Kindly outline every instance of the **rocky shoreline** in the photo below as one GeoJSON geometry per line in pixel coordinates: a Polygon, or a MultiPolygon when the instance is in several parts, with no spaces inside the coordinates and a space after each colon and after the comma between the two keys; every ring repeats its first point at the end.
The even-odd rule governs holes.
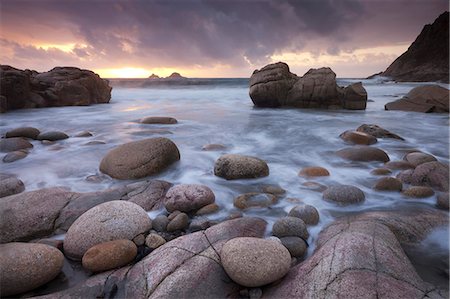
{"type": "MultiPolygon", "coordinates": [[[[311,230],[320,220],[321,212],[312,205],[298,204],[271,225],[262,219],[242,215],[249,209],[264,211],[279,201],[287,200],[286,191],[278,186],[261,186],[260,192],[243,193],[232,200],[236,210],[217,220],[210,220],[208,216],[222,211],[214,193],[208,186],[196,184],[174,184],[161,180],[148,180],[144,178],[177,166],[183,155],[174,142],[162,137],[144,139],[120,145],[110,150],[99,163],[99,170],[119,180],[130,179],[134,182],[102,191],[82,193],[59,187],[28,191],[19,178],[4,174],[0,181],[0,251],[1,277],[2,296],[22,295],[26,297],[42,295],[46,298],[79,297],[156,298],[226,298],[347,297],[446,298],[448,290],[424,280],[412,265],[404,251],[404,246],[415,246],[434,229],[448,225],[449,185],[448,166],[429,154],[418,151],[407,153],[402,160],[392,161],[386,152],[375,146],[379,139],[386,138],[401,143],[403,138],[376,125],[363,124],[355,130],[347,130],[339,136],[347,146],[335,152],[336,156],[358,167],[360,162],[382,166],[371,171],[376,181],[372,189],[387,195],[392,192],[401,193],[405,200],[431,197],[437,194],[435,207],[414,208],[403,211],[372,211],[339,217],[320,232],[318,239],[314,240],[314,251],[307,255],[311,230]],[[89,276],[68,288],[60,285],[46,290],[45,285],[54,279],[58,281],[71,276],[67,269],[89,276]],[[65,233],[63,242],[51,237],[65,233]],[[159,211],[157,215],[147,216],[150,211],[159,211]]],[[[225,182],[269,176],[271,164],[257,157],[224,153],[211,166],[211,171],[225,182]]],[[[43,132],[31,126],[8,131],[0,143],[3,152],[31,151],[35,142],[49,142],[92,135],[89,131],[71,137],[63,132],[43,132]]],[[[364,191],[353,185],[322,185],[322,199],[338,207],[364,205],[367,199],[364,191]]],[[[298,175],[318,187],[321,178],[334,175],[327,169],[319,165],[300,168],[298,175]]],[[[157,123],[168,126],[178,123],[176,119],[168,117],[150,117],[140,120],[143,125],[157,123]]],[[[226,153],[226,147],[219,144],[204,145],[204,150],[218,150],[226,153]]]]}

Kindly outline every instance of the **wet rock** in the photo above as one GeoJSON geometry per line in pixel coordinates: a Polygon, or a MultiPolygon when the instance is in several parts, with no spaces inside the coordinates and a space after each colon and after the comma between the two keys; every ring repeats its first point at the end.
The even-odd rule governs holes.
{"type": "Polygon", "coordinates": [[[213,223],[206,217],[195,217],[191,222],[189,226],[189,229],[193,232],[201,230],[204,230],[210,227],[213,223]]]}
{"type": "Polygon", "coordinates": [[[203,152],[204,151],[218,151],[225,150],[227,147],[221,144],[207,144],[202,147],[203,152]]]}
{"type": "Polygon", "coordinates": [[[364,202],[365,198],[364,192],[358,188],[354,186],[348,185],[337,185],[335,186],[331,186],[326,189],[323,193],[323,199],[327,201],[331,201],[343,205],[354,204],[364,202]]]}
{"type": "Polygon", "coordinates": [[[398,179],[391,177],[383,177],[375,183],[373,189],[381,191],[401,191],[403,187],[402,182],[398,179]]]}
{"type": "Polygon", "coordinates": [[[274,223],[272,230],[273,235],[280,238],[283,237],[295,236],[307,240],[309,236],[305,222],[301,219],[296,217],[287,216],[279,219],[274,223]]]}
{"type": "Polygon", "coordinates": [[[304,168],[299,172],[299,176],[308,177],[327,176],[331,175],[330,174],[329,172],[326,168],[315,166],[317,167],[308,167],[304,168]]]}
{"type": "Polygon", "coordinates": [[[142,233],[149,231],[151,227],[151,221],[146,212],[136,204],[125,201],[111,201],[96,206],[86,212],[77,219],[70,227],[65,237],[64,250],[67,257],[78,261],[90,247],[108,241],[120,239],[126,239],[131,240],[136,236],[142,233]]]}
{"type": "Polygon", "coordinates": [[[247,193],[240,195],[234,199],[234,206],[237,208],[244,210],[244,209],[253,208],[263,208],[268,207],[276,203],[277,199],[275,195],[264,193],[257,193],[251,192],[253,193],[247,193]]]}
{"type": "Polygon", "coordinates": [[[421,164],[428,162],[438,161],[437,160],[433,155],[432,157],[432,155],[420,152],[413,152],[406,155],[405,155],[404,159],[415,167],[416,167],[421,164]]]}
{"type": "Polygon", "coordinates": [[[264,177],[269,175],[269,170],[268,166],[265,161],[255,157],[239,155],[235,154],[228,154],[222,156],[215,162],[214,173],[217,176],[227,179],[227,180],[255,178],[264,177]]]}
{"type": "Polygon", "coordinates": [[[402,192],[405,196],[416,198],[424,198],[429,197],[434,195],[434,191],[429,187],[416,186],[412,186],[402,192]]]}
{"type": "Polygon", "coordinates": [[[83,131],[78,133],[73,137],[79,137],[77,138],[86,137],[91,137],[94,135],[91,132],[87,131],[83,131]]]}
{"type": "Polygon", "coordinates": [[[230,277],[234,281],[241,285],[249,287],[257,287],[269,284],[283,277],[289,271],[291,258],[288,250],[278,242],[265,239],[253,238],[235,238],[225,243],[222,248],[220,255],[222,264],[226,272],[230,277]]]}
{"type": "Polygon", "coordinates": [[[30,142],[23,138],[19,137],[16,137],[12,138],[0,139],[0,152],[11,152],[20,150],[25,149],[32,148],[33,146],[30,142]]]}
{"type": "Polygon", "coordinates": [[[426,85],[422,86],[418,86],[414,88],[406,95],[402,98],[398,100],[385,104],[385,110],[393,110],[410,111],[428,113],[444,113],[449,112],[449,90],[445,88],[438,85],[426,85]]]}
{"type": "Polygon", "coordinates": [[[445,192],[438,194],[436,203],[437,207],[442,209],[449,210],[449,202],[450,204],[449,194],[448,192],[445,192]]]}
{"type": "Polygon", "coordinates": [[[55,141],[61,140],[69,138],[69,137],[66,133],[58,131],[52,131],[48,132],[40,133],[37,137],[38,140],[42,140],[55,141]]]}
{"type": "Polygon", "coordinates": [[[86,145],[101,145],[106,144],[106,142],[97,140],[93,140],[95,141],[91,141],[84,144],[84,145],[88,146],[86,145]]]}
{"type": "MultiPolygon", "coordinates": [[[[25,189],[24,183],[19,179],[12,175],[2,174],[0,174],[0,198],[20,193],[24,191],[25,189]]],[[[1,203],[0,206],[1,208],[1,203]]]]}
{"type": "Polygon", "coordinates": [[[324,185],[316,182],[311,181],[307,181],[307,182],[302,183],[302,186],[313,191],[320,192],[322,192],[328,188],[324,185]]]}
{"type": "Polygon", "coordinates": [[[378,140],[373,136],[366,133],[355,131],[344,131],[339,137],[345,141],[346,142],[351,144],[368,145],[375,144],[378,140]]]}
{"type": "Polygon", "coordinates": [[[10,163],[23,159],[28,155],[28,151],[26,150],[20,150],[16,151],[10,152],[5,155],[2,160],[5,163],[10,163]]]}
{"type": "Polygon", "coordinates": [[[398,135],[391,132],[377,125],[373,124],[363,124],[356,129],[356,131],[365,133],[373,136],[376,138],[390,138],[395,139],[404,140],[403,138],[398,135]]]}
{"type": "Polygon", "coordinates": [[[23,293],[34,289],[54,279],[62,269],[64,258],[63,254],[57,249],[48,245],[33,243],[8,243],[0,245],[0,278],[0,286],[2,298],[23,293]]]}
{"type": "Polygon", "coordinates": [[[252,288],[248,291],[248,295],[249,299],[257,299],[261,298],[263,293],[261,288],[252,288]]]}
{"type": "Polygon", "coordinates": [[[108,152],[102,160],[100,164],[100,171],[114,178],[121,179],[135,179],[157,174],[164,170],[172,164],[180,159],[180,155],[177,147],[173,142],[166,138],[159,137],[136,141],[124,144],[117,147],[108,152]]]}
{"type": "Polygon", "coordinates": [[[177,124],[178,122],[175,118],[169,117],[158,117],[155,116],[151,117],[147,117],[140,120],[140,123],[145,124],[177,124]]]}
{"type": "Polygon", "coordinates": [[[6,138],[21,137],[33,139],[37,139],[37,137],[40,133],[41,132],[37,129],[33,127],[20,127],[6,132],[5,136],[6,138]]]}
{"type": "Polygon", "coordinates": [[[300,257],[304,256],[307,250],[307,245],[305,241],[301,238],[293,236],[289,236],[291,237],[284,237],[280,238],[281,242],[288,250],[292,257],[300,257]]]}
{"type": "Polygon", "coordinates": [[[172,134],[174,133],[168,130],[160,129],[149,129],[147,130],[131,132],[130,134],[138,136],[152,135],[156,134],[157,135],[165,135],[172,134]]]}
{"type": "Polygon", "coordinates": [[[49,188],[34,191],[26,192],[0,198],[0,243],[16,241],[26,241],[38,238],[52,234],[55,228],[55,222],[58,218],[63,207],[67,205],[74,193],[62,188],[49,188]]]}
{"type": "Polygon", "coordinates": [[[288,214],[288,216],[295,217],[302,219],[307,225],[316,225],[319,221],[319,214],[317,210],[314,206],[308,205],[299,205],[293,207],[288,214]]]}
{"type": "Polygon", "coordinates": [[[280,196],[286,193],[286,190],[280,187],[281,186],[271,185],[265,185],[261,187],[261,191],[264,193],[267,193],[272,194],[276,196],[280,196]]]}
{"type": "Polygon", "coordinates": [[[390,160],[388,155],[382,150],[378,148],[369,146],[356,146],[358,147],[345,148],[340,150],[335,153],[342,158],[353,161],[358,161],[367,162],[374,161],[387,162],[390,160]]]}
{"type": "Polygon", "coordinates": [[[377,169],[373,169],[370,173],[374,175],[388,175],[392,174],[392,171],[386,168],[375,168],[377,169]]]}
{"type": "Polygon", "coordinates": [[[82,264],[84,268],[92,272],[101,272],[117,268],[124,266],[133,261],[137,254],[137,246],[130,240],[123,239],[121,240],[115,240],[98,244],[88,249],[82,258],[82,264]]]}
{"type": "Polygon", "coordinates": [[[166,228],[168,232],[173,232],[178,230],[182,230],[188,227],[189,222],[189,218],[187,215],[187,214],[180,212],[182,213],[179,213],[168,223],[167,228],[166,228]]]}
{"type": "Polygon", "coordinates": [[[449,191],[449,169],[448,165],[436,161],[434,162],[427,162],[419,165],[413,170],[407,170],[402,172],[397,176],[402,182],[416,186],[426,186],[434,188],[440,191],[449,191]]]}
{"type": "Polygon", "coordinates": [[[217,212],[219,210],[219,206],[217,204],[213,203],[208,205],[207,205],[199,209],[196,213],[196,215],[202,215],[211,214],[217,212]]]}
{"type": "Polygon", "coordinates": [[[168,182],[160,180],[148,180],[148,181],[127,185],[127,187],[135,189],[127,194],[128,201],[135,203],[142,207],[144,210],[149,211],[159,209],[163,207],[164,200],[167,192],[172,185],[168,182]]]}
{"type": "Polygon", "coordinates": [[[148,235],[145,240],[145,245],[151,249],[155,249],[165,244],[166,242],[166,240],[162,237],[159,235],[155,233],[152,233],[148,235]]]}
{"type": "Polygon", "coordinates": [[[321,232],[316,243],[316,249],[312,257],[292,268],[287,275],[279,284],[270,286],[264,290],[264,298],[316,298],[318,293],[325,298],[373,298],[377,297],[382,298],[421,298],[426,296],[439,298],[443,298],[434,288],[420,278],[401,246],[399,242],[412,241],[417,242],[435,227],[448,222],[448,217],[442,213],[428,209],[421,209],[415,212],[403,211],[363,213],[353,217],[342,217],[330,225],[321,232]]]}
{"type": "Polygon", "coordinates": [[[167,226],[170,221],[169,220],[167,216],[163,215],[159,215],[152,221],[152,225],[153,229],[159,232],[163,232],[167,230],[167,226]]]}
{"type": "Polygon", "coordinates": [[[165,197],[164,204],[167,211],[171,212],[177,210],[185,212],[195,211],[207,205],[214,203],[215,199],[215,196],[212,190],[208,187],[203,185],[185,184],[181,184],[170,188],[165,197]]]}
{"type": "Polygon", "coordinates": [[[399,170],[414,169],[415,167],[416,166],[406,161],[391,161],[386,163],[385,162],[385,167],[392,170],[399,170]]]}

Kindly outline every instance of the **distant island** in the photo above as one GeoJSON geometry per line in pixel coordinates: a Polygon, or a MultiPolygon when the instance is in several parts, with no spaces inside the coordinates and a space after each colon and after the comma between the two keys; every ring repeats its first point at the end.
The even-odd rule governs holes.
{"type": "Polygon", "coordinates": [[[173,72],[170,76],[166,77],[161,77],[155,74],[152,74],[152,75],[148,77],[148,79],[157,80],[168,80],[166,79],[174,80],[178,80],[187,79],[187,78],[182,76],[177,72],[173,72]]]}

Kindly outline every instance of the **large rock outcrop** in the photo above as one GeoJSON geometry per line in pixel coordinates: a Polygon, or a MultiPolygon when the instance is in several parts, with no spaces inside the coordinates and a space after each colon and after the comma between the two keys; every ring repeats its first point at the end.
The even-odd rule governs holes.
{"type": "Polygon", "coordinates": [[[21,70],[5,65],[0,65],[0,84],[2,87],[0,93],[0,112],[17,109],[64,106],[82,106],[99,103],[108,103],[111,98],[111,88],[108,81],[101,78],[94,72],[73,67],[56,67],[47,72],[40,73],[30,70],[21,70]]]}
{"type": "Polygon", "coordinates": [[[433,24],[429,24],[425,25],[421,32],[405,53],[400,56],[383,72],[379,75],[390,77],[397,81],[429,82],[434,81],[449,82],[449,12],[444,12],[435,20],[433,24]]]}
{"type": "Polygon", "coordinates": [[[424,86],[419,86],[414,88],[406,95],[402,98],[398,100],[385,104],[385,110],[396,110],[409,111],[431,113],[449,113],[449,97],[450,93],[448,89],[445,88],[438,85],[426,85],[424,86]]]}
{"type": "Polygon", "coordinates": [[[260,70],[255,70],[250,79],[250,89],[249,94],[255,106],[266,107],[274,107],[287,106],[301,108],[324,108],[339,109],[362,110],[366,109],[367,99],[367,93],[361,83],[356,83],[343,88],[338,86],[336,82],[336,74],[329,68],[310,69],[303,77],[299,77],[289,71],[289,67],[286,63],[278,62],[264,67],[260,70]]]}

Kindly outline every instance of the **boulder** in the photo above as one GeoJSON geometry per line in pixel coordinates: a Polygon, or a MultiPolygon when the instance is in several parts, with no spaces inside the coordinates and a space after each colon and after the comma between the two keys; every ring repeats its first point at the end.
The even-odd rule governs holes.
{"type": "Polygon", "coordinates": [[[398,135],[391,132],[377,125],[373,124],[363,124],[356,129],[357,132],[360,132],[365,133],[371,135],[376,138],[390,138],[395,139],[404,140],[403,138],[398,135]]]}
{"type": "Polygon", "coordinates": [[[420,152],[413,152],[405,155],[403,159],[415,167],[411,167],[413,168],[417,167],[419,165],[424,163],[429,162],[437,161],[437,159],[433,156],[432,155],[420,152]]]}
{"type": "Polygon", "coordinates": [[[380,149],[375,147],[365,146],[354,146],[356,147],[345,148],[340,150],[335,153],[342,158],[353,161],[370,162],[372,161],[387,162],[390,160],[388,155],[384,151],[380,149]]]}
{"type": "Polygon", "coordinates": [[[394,80],[404,82],[432,82],[439,81],[449,83],[449,12],[445,11],[431,24],[425,25],[415,41],[409,46],[408,50],[396,59],[381,75],[393,78],[394,80]]]}
{"type": "Polygon", "coordinates": [[[289,236],[291,237],[284,237],[280,238],[282,245],[286,247],[292,257],[300,257],[304,256],[307,251],[307,245],[305,241],[301,238],[293,236],[289,236]]]}
{"type": "Polygon", "coordinates": [[[426,186],[434,188],[440,191],[449,191],[449,165],[435,161],[433,162],[427,162],[419,165],[413,170],[407,170],[402,172],[397,176],[402,182],[416,186],[426,186]]]}
{"type": "Polygon", "coordinates": [[[166,242],[166,240],[162,237],[159,235],[155,233],[152,233],[148,235],[145,240],[145,245],[151,249],[155,249],[165,244],[166,242]]]}
{"type": "Polygon", "coordinates": [[[27,70],[23,71],[6,65],[0,65],[0,84],[2,87],[0,94],[2,98],[2,112],[15,109],[47,107],[88,105],[99,103],[109,103],[111,96],[111,88],[108,81],[100,78],[98,75],[90,71],[72,67],[57,67],[47,72],[41,73],[27,70]]]}
{"type": "Polygon", "coordinates": [[[260,193],[253,192],[249,193],[241,194],[234,199],[234,206],[238,208],[243,210],[251,208],[265,208],[277,203],[277,198],[273,194],[265,193],[260,193]]]}
{"type": "Polygon", "coordinates": [[[233,154],[227,154],[222,156],[215,162],[214,173],[217,176],[227,179],[227,180],[255,178],[264,177],[269,175],[269,168],[266,162],[256,157],[233,154]]]}
{"type": "MultiPolygon", "coordinates": [[[[0,198],[20,193],[24,191],[25,189],[24,183],[19,179],[12,175],[0,174],[0,198]]],[[[0,204],[0,210],[1,208],[1,202],[0,204]]]]}
{"type": "Polygon", "coordinates": [[[94,136],[93,135],[91,132],[87,131],[82,131],[78,133],[73,137],[81,138],[90,137],[94,136]]]}
{"type": "Polygon", "coordinates": [[[211,204],[209,204],[203,207],[198,210],[197,209],[196,215],[202,215],[211,214],[217,212],[219,210],[219,206],[217,204],[213,203],[211,204]]]}
{"type": "Polygon", "coordinates": [[[145,124],[177,124],[178,122],[175,118],[169,117],[158,117],[155,116],[151,117],[147,117],[140,120],[140,123],[145,124]]]}
{"type": "Polygon", "coordinates": [[[69,138],[69,136],[63,132],[57,131],[50,131],[48,132],[40,133],[37,137],[38,140],[42,140],[55,141],[61,140],[69,138]]]}
{"type": "Polygon", "coordinates": [[[415,198],[424,198],[433,196],[435,194],[432,188],[423,186],[412,186],[402,192],[405,196],[415,198]]]}
{"type": "Polygon", "coordinates": [[[33,139],[37,139],[37,137],[40,133],[41,132],[37,129],[33,127],[20,127],[6,132],[5,137],[7,138],[20,137],[33,139]]]}
{"type": "Polygon", "coordinates": [[[373,189],[381,191],[402,191],[403,185],[402,187],[402,183],[399,179],[391,177],[383,177],[376,182],[373,188],[373,189]]]}
{"type": "Polygon", "coordinates": [[[317,166],[312,166],[314,167],[308,167],[304,168],[299,172],[299,176],[308,177],[327,176],[331,175],[330,174],[329,171],[325,168],[317,166]]]}
{"type": "Polygon", "coordinates": [[[391,161],[384,164],[387,169],[394,170],[403,170],[416,168],[414,167],[416,166],[407,161],[391,161]]]}
{"type": "Polygon", "coordinates": [[[33,146],[32,144],[25,139],[20,137],[16,137],[12,138],[0,139],[0,152],[9,152],[16,151],[24,149],[32,148],[33,146]]]}
{"type": "Polygon", "coordinates": [[[295,206],[289,211],[288,216],[295,217],[302,219],[307,225],[316,225],[319,221],[319,214],[316,208],[315,207],[310,205],[305,204],[303,205],[299,205],[295,206]]]}
{"type": "Polygon", "coordinates": [[[131,240],[139,234],[147,232],[151,227],[151,221],[146,212],[139,206],[131,202],[115,200],[98,205],[89,210],[79,217],[70,227],[65,237],[64,250],[67,257],[79,261],[88,249],[97,244],[113,240],[122,239],[126,239],[131,240]]]}
{"type": "Polygon", "coordinates": [[[418,86],[413,89],[405,96],[401,99],[385,104],[385,110],[396,110],[409,111],[431,113],[431,112],[438,113],[449,113],[449,90],[445,88],[438,85],[427,85],[423,86],[418,86]]]}
{"type": "Polygon", "coordinates": [[[448,192],[442,192],[444,193],[440,193],[437,197],[436,206],[441,209],[449,210],[449,205],[450,201],[449,194],[448,192]]]}
{"type": "Polygon", "coordinates": [[[392,171],[386,168],[376,168],[374,169],[370,172],[371,174],[379,176],[384,175],[388,175],[392,174],[392,171]]]}
{"type": "Polygon", "coordinates": [[[102,160],[100,164],[100,171],[114,178],[121,179],[136,179],[160,173],[173,163],[180,159],[180,154],[176,145],[170,139],[159,137],[136,141],[124,144],[117,147],[108,152],[102,160]]]}
{"type": "Polygon", "coordinates": [[[226,146],[221,144],[207,144],[202,147],[203,152],[204,151],[218,151],[225,150],[226,148],[226,146]]]}
{"type": "Polygon", "coordinates": [[[47,236],[53,233],[55,228],[54,225],[59,216],[61,211],[65,205],[67,205],[74,193],[62,188],[49,188],[34,191],[26,192],[0,198],[0,243],[16,241],[26,241],[37,238],[47,236]]]}
{"type": "Polygon", "coordinates": [[[189,225],[189,218],[187,215],[187,214],[180,212],[182,213],[179,213],[171,219],[169,218],[170,221],[169,222],[167,225],[166,230],[169,232],[174,232],[174,231],[186,229],[189,225]]]}
{"type": "Polygon", "coordinates": [[[82,258],[82,264],[84,268],[92,272],[101,272],[117,268],[124,266],[133,261],[137,254],[137,247],[132,241],[125,239],[115,240],[98,244],[88,249],[82,258]]]}
{"type": "Polygon", "coordinates": [[[370,135],[366,133],[355,131],[344,131],[339,137],[345,141],[346,142],[351,144],[368,145],[375,144],[377,141],[377,139],[371,135],[370,135]]]}
{"type": "Polygon", "coordinates": [[[9,152],[3,157],[2,161],[5,163],[10,163],[23,159],[28,155],[28,151],[26,150],[19,150],[15,151],[9,152]]]}
{"type": "Polygon", "coordinates": [[[282,245],[278,242],[272,240],[244,237],[231,239],[223,245],[220,256],[223,267],[232,280],[243,286],[250,287],[257,287],[269,284],[283,277],[289,271],[290,267],[291,257],[289,251],[282,245]]]}
{"type": "Polygon", "coordinates": [[[334,186],[329,186],[323,193],[323,200],[334,202],[343,205],[354,204],[364,202],[365,198],[364,192],[358,188],[354,186],[348,185],[338,185],[334,186]]]}
{"type": "Polygon", "coordinates": [[[292,268],[284,279],[278,284],[267,287],[264,291],[264,298],[377,298],[425,298],[446,298],[436,288],[423,281],[406,255],[400,243],[417,242],[424,238],[433,228],[442,225],[448,225],[448,216],[438,211],[429,209],[421,209],[414,211],[372,212],[359,214],[355,216],[341,218],[331,224],[320,233],[316,244],[316,248],[312,256],[302,263],[292,268]]]}
{"type": "Polygon", "coordinates": [[[159,180],[147,180],[149,181],[141,182],[137,183],[128,185],[129,188],[132,188],[132,191],[127,194],[128,201],[132,202],[137,204],[147,211],[156,210],[162,208],[166,194],[172,185],[171,183],[165,181],[159,180]]]}
{"type": "Polygon", "coordinates": [[[259,70],[255,70],[250,79],[250,87],[249,94],[255,106],[264,107],[272,107],[287,106],[301,108],[327,108],[358,109],[365,109],[367,100],[367,93],[360,83],[356,83],[344,89],[336,85],[336,74],[329,68],[310,69],[303,77],[298,77],[290,72],[287,64],[280,62],[278,63],[270,64],[259,70]]]}
{"type": "Polygon", "coordinates": [[[153,219],[152,224],[153,229],[157,231],[158,232],[165,232],[167,228],[167,226],[170,221],[166,215],[159,215],[153,219]]]}
{"type": "Polygon", "coordinates": [[[302,219],[295,217],[287,216],[279,219],[274,223],[272,230],[273,235],[280,238],[283,237],[295,236],[306,240],[310,237],[305,223],[302,219]]]}
{"type": "Polygon", "coordinates": [[[178,210],[183,212],[187,212],[196,211],[205,206],[214,203],[215,199],[215,196],[212,190],[208,187],[203,185],[185,184],[181,184],[170,188],[165,197],[164,202],[165,207],[167,211],[172,212],[178,210]]]}
{"type": "Polygon", "coordinates": [[[12,243],[0,244],[0,288],[2,297],[8,297],[29,291],[41,286],[54,279],[60,272],[63,266],[64,258],[63,254],[57,249],[48,245],[33,243],[19,243],[14,242],[12,243]]]}

